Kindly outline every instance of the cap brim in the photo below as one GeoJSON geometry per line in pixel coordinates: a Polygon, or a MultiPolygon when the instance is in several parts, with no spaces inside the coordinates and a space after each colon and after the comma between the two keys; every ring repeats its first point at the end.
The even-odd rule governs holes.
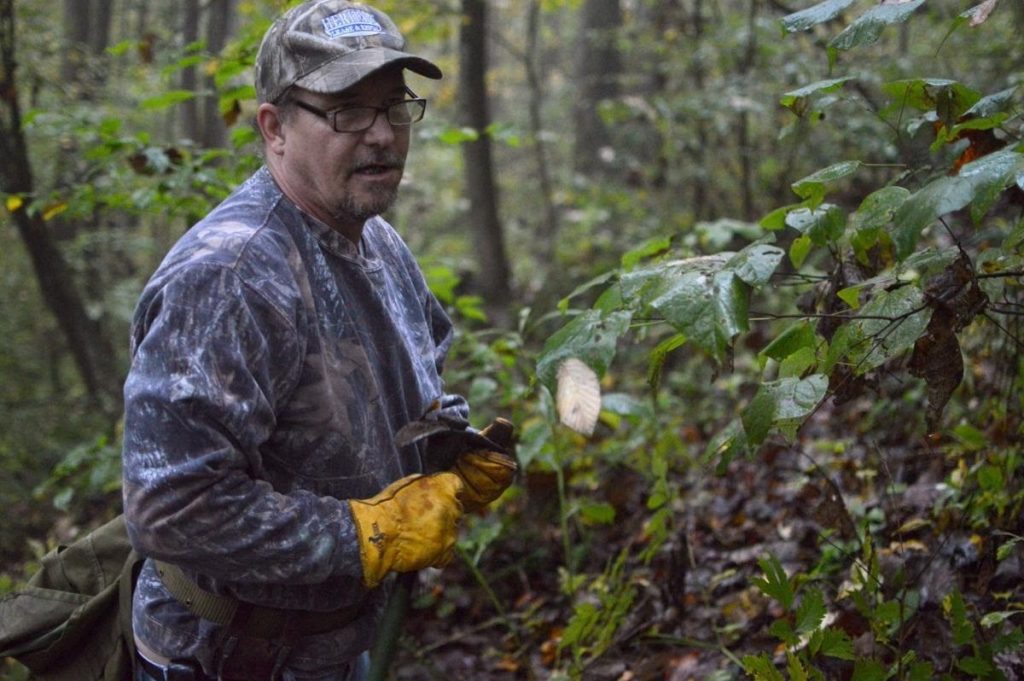
{"type": "Polygon", "coordinates": [[[344,55],[322,66],[318,69],[296,80],[294,85],[307,90],[324,94],[341,92],[382,68],[398,66],[432,79],[440,79],[443,75],[439,67],[424,58],[413,56],[407,53],[383,47],[374,47],[364,49],[344,55]]]}

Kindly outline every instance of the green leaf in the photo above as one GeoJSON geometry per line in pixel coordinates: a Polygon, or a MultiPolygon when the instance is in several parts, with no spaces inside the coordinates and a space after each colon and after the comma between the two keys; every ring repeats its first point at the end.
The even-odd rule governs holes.
{"type": "Polygon", "coordinates": [[[916,661],[910,666],[909,677],[909,681],[932,681],[936,678],[933,664],[929,662],[916,661]]]}
{"type": "Polygon", "coordinates": [[[994,626],[1002,623],[1014,616],[1024,614],[1024,611],[1018,610],[1014,610],[1012,611],[999,611],[986,613],[981,620],[981,625],[986,628],[990,628],[994,626]]]}
{"type": "Polygon", "coordinates": [[[789,671],[790,681],[807,681],[809,677],[804,667],[799,658],[790,651],[787,650],[787,670],[789,671]]]}
{"type": "Polygon", "coordinates": [[[836,17],[855,0],[827,0],[809,8],[789,14],[782,19],[782,23],[784,30],[791,33],[806,30],[816,25],[830,21],[836,17]]]}
{"type": "Polygon", "coordinates": [[[689,338],[718,362],[724,362],[730,357],[732,340],[739,334],[748,329],[748,303],[749,289],[733,272],[723,271],[710,276],[694,273],[685,274],[673,287],[651,302],[651,307],[660,312],[671,325],[689,338]]]}
{"type": "Polygon", "coordinates": [[[816,344],[816,337],[814,328],[810,322],[803,320],[787,328],[768,344],[758,355],[762,358],[770,358],[780,362],[790,355],[803,348],[814,348],[816,344]]]}
{"type": "Polygon", "coordinates": [[[568,295],[559,301],[558,306],[559,311],[564,313],[568,310],[570,301],[574,298],[584,293],[597,286],[603,285],[618,275],[617,270],[610,270],[597,276],[582,284],[575,289],[568,295]]]}
{"type": "Polygon", "coordinates": [[[881,88],[893,102],[891,106],[886,108],[885,112],[901,111],[908,106],[920,111],[937,113],[942,121],[946,122],[948,127],[952,127],[956,120],[977,103],[981,98],[981,93],[954,80],[931,78],[919,78],[887,82],[881,88]]]}
{"type": "Polygon", "coordinates": [[[802,377],[811,369],[817,366],[818,362],[818,355],[815,348],[807,347],[798,350],[787,357],[780,364],[778,370],[778,378],[790,378],[788,377],[798,378],[802,377]]]}
{"type": "Polygon", "coordinates": [[[860,285],[855,285],[840,290],[836,293],[837,297],[847,304],[851,309],[856,310],[860,308],[860,293],[863,287],[860,285]]]}
{"type": "Polygon", "coordinates": [[[957,667],[973,677],[985,679],[992,678],[995,668],[990,660],[976,656],[967,656],[957,660],[956,665],[957,667]]]}
{"type": "Polygon", "coordinates": [[[676,349],[684,345],[687,340],[685,334],[674,334],[657,345],[651,353],[649,360],[649,364],[647,374],[647,381],[651,388],[656,391],[660,384],[662,368],[669,354],[676,349]]]}
{"type": "Polygon", "coordinates": [[[973,642],[975,637],[973,626],[968,619],[965,605],[959,590],[955,589],[942,600],[943,610],[952,627],[955,644],[959,646],[968,644],[973,642]]]}
{"type": "Polygon", "coordinates": [[[817,644],[817,651],[822,655],[838,659],[853,661],[855,658],[855,654],[852,641],[844,630],[829,627],[821,631],[817,644]]]}
{"type": "Polygon", "coordinates": [[[732,269],[741,280],[753,287],[759,287],[767,284],[784,256],[784,251],[776,246],[762,243],[757,243],[747,246],[725,263],[724,269],[732,269]]]}
{"type": "Polygon", "coordinates": [[[606,525],[610,524],[614,521],[616,514],[614,507],[610,504],[606,502],[591,502],[580,505],[580,512],[583,518],[593,524],[601,524],[606,525]]]}
{"type": "Polygon", "coordinates": [[[770,246],[756,244],[737,254],[729,253],[672,261],[634,270],[623,275],[620,281],[621,299],[639,312],[649,308],[658,313],[672,326],[719,362],[726,362],[731,356],[731,344],[734,337],[748,328],[748,301],[750,288],[740,276],[756,281],[762,281],[781,251],[770,246]]]}
{"type": "Polygon", "coordinates": [[[468,127],[462,127],[460,128],[449,128],[440,133],[437,138],[441,143],[449,145],[457,145],[469,142],[475,142],[480,138],[480,134],[477,129],[468,127]]]}
{"type": "Polygon", "coordinates": [[[780,99],[780,103],[800,117],[807,111],[809,98],[813,95],[820,95],[833,93],[843,88],[846,82],[853,79],[851,76],[824,80],[815,82],[794,90],[784,93],[780,99]]]}
{"type": "Polygon", "coordinates": [[[931,319],[932,309],[925,305],[922,292],[914,286],[903,286],[892,291],[881,291],[861,309],[860,314],[851,324],[855,329],[854,337],[862,339],[849,349],[850,360],[857,364],[857,372],[863,374],[912,347],[923,332],[931,319]]]}
{"type": "Polygon", "coordinates": [[[890,224],[897,211],[912,193],[908,190],[898,186],[888,186],[873,192],[866,197],[850,217],[850,226],[855,230],[860,231],[870,229],[883,228],[890,224]]]}
{"type": "Polygon", "coordinates": [[[1000,468],[989,464],[980,467],[977,472],[977,477],[980,488],[985,491],[992,492],[997,492],[1003,488],[1004,484],[1004,478],[1000,468]]]}
{"type": "Polygon", "coordinates": [[[624,254],[621,259],[621,265],[624,270],[631,270],[642,261],[664,253],[670,248],[672,239],[669,235],[668,236],[654,237],[631,249],[624,254]]]}
{"type": "Polygon", "coordinates": [[[819,589],[808,589],[803,595],[796,612],[796,631],[801,634],[809,633],[818,629],[822,622],[826,613],[826,609],[823,594],[819,589]]]}
{"type": "Polygon", "coordinates": [[[799,642],[799,638],[796,632],[794,632],[788,620],[784,618],[780,618],[775,620],[768,629],[768,633],[777,638],[787,646],[796,646],[799,642]]]}
{"type": "Polygon", "coordinates": [[[826,185],[833,183],[856,172],[863,163],[857,160],[839,162],[819,170],[799,180],[791,185],[794,192],[808,203],[808,207],[816,207],[823,199],[826,192],[826,185]]]}
{"type": "Polygon", "coordinates": [[[924,0],[911,0],[897,4],[875,5],[860,16],[829,43],[829,47],[838,50],[846,50],[876,42],[886,26],[906,21],[915,10],[923,4],[924,0]]]}
{"type": "Polygon", "coordinates": [[[953,433],[959,442],[967,447],[970,451],[977,451],[982,449],[988,445],[988,440],[983,432],[971,425],[965,423],[957,426],[953,429],[953,433]]]}
{"type": "Polygon", "coordinates": [[[755,681],[785,681],[784,677],[775,667],[771,659],[766,653],[757,656],[747,655],[742,658],[742,661],[745,672],[753,677],[755,681]]]}
{"type": "Polygon", "coordinates": [[[143,100],[140,104],[141,108],[145,110],[157,110],[167,108],[176,104],[193,99],[196,95],[195,92],[186,90],[171,90],[143,100]]]}
{"type": "Polygon", "coordinates": [[[771,391],[762,386],[742,414],[743,427],[747,435],[747,441],[750,446],[755,447],[763,442],[767,436],[775,419],[777,408],[776,402],[771,391]]]}
{"type": "Polygon", "coordinates": [[[846,225],[846,215],[839,207],[832,204],[824,203],[814,210],[803,208],[792,211],[786,216],[786,224],[802,234],[808,236],[815,245],[822,246],[835,242],[843,235],[846,225]]]}
{"type": "Polygon", "coordinates": [[[964,116],[979,117],[985,119],[990,118],[1000,113],[1005,113],[1012,109],[1014,103],[1013,96],[1020,86],[1015,86],[983,97],[979,100],[963,114],[964,116]]]}
{"type": "Polygon", "coordinates": [[[784,229],[786,225],[785,220],[787,214],[796,207],[794,204],[777,208],[766,215],[757,223],[764,229],[768,231],[778,231],[784,229]]]}
{"type": "Polygon", "coordinates": [[[1024,538],[1019,537],[1015,537],[999,545],[997,552],[997,560],[1002,561],[1009,557],[1013,552],[1016,546],[1022,542],[1024,542],[1024,538]]]}
{"type": "Polygon", "coordinates": [[[726,468],[732,460],[746,454],[748,450],[747,443],[747,436],[743,427],[741,419],[733,419],[727,426],[712,436],[703,453],[703,461],[710,461],[714,458],[718,457],[718,463],[716,467],[716,472],[721,475],[725,473],[726,468]]]}
{"type": "Polygon", "coordinates": [[[554,394],[556,390],[556,379],[558,367],[563,360],[570,357],[578,358],[596,372],[599,376],[603,376],[615,355],[617,341],[628,329],[632,313],[620,311],[604,314],[597,310],[589,310],[579,315],[549,338],[546,342],[537,363],[537,374],[542,383],[554,394]]]}
{"type": "Polygon", "coordinates": [[[808,236],[802,235],[794,239],[791,244],[789,254],[790,260],[794,267],[798,269],[802,266],[813,247],[813,240],[808,236]]]}
{"type": "Polygon", "coordinates": [[[875,660],[859,659],[855,661],[854,671],[850,681],[885,681],[887,677],[886,672],[881,663],[875,660]]]}
{"type": "Polygon", "coordinates": [[[774,555],[769,554],[757,560],[764,576],[763,578],[753,578],[752,583],[766,595],[775,600],[787,611],[792,607],[795,597],[792,584],[781,564],[774,555]]]}
{"type": "Polygon", "coordinates": [[[1001,150],[964,165],[957,176],[939,178],[913,194],[900,206],[895,215],[892,236],[898,259],[902,260],[913,252],[922,231],[941,216],[967,206],[981,192],[987,209],[994,197],[985,192],[995,190],[995,196],[1016,179],[1016,174],[1024,170],[1024,155],[1013,151],[1001,150]]]}

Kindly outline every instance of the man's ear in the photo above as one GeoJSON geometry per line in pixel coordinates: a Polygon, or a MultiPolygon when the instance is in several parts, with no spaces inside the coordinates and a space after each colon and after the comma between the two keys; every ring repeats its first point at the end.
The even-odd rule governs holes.
{"type": "Polygon", "coordinates": [[[272,153],[279,154],[283,153],[285,138],[284,126],[279,107],[269,103],[260,104],[256,113],[256,122],[264,141],[265,148],[272,153]]]}

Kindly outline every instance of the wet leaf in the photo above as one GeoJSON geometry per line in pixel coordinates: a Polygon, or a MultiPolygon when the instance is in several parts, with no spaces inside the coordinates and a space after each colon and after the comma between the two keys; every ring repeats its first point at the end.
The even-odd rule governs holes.
{"type": "Polygon", "coordinates": [[[787,328],[773,339],[759,354],[762,359],[762,367],[766,357],[777,361],[781,361],[802,348],[814,348],[817,342],[813,326],[807,321],[801,321],[787,328]]]}
{"type": "Polygon", "coordinates": [[[836,241],[843,235],[846,225],[846,215],[838,206],[824,203],[814,210],[804,208],[795,210],[789,213],[786,218],[786,224],[802,234],[808,236],[815,245],[823,246],[836,241]]]}
{"type": "Polygon", "coordinates": [[[780,103],[798,116],[803,116],[808,108],[808,101],[812,95],[820,95],[833,93],[841,89],[853,77],[843,77],[815,82],[794,90],[784,93],[780,99],[780,103]]]}
{"type": "Polygon", "coordinates": [[[999,1],[997,0],[987,0],[963,12],[960,16],[969,20],[969,26],[974,27],[979,26],[987,20],[999,1]]]}
{"type": "Polygon", "coordinates": [[[577,316],[564,327],[548,338],[537,363],[537,376],[554,395],[556,388],[556,381],[558,368],[564,359],[571,357],[577,358],[594,370],[598,377],[602,376],[615,356],[618,339],[627,331],[631,318],[631,313],[622,311],[605,314],[598,310],[589,310],[577,316]]]}
{"type": "Polygon", "coordinates": [[[784,251],[776,246],[762,243],[756,243],[744,248],[725,263],[722,269],[732,269],[738,277],[750,286],[758,287],[767,284],[784,256],[784,251]]]}
{"type": "Polygon", "coordinates": [[[790,33],[806,30],[814,26],[831,20],[837,17],[841,12],[852,4],[855,0],[827,0],[811,7],[789,14],[782,19],[783,28],[790,33]]]}
{"type": "Polygon", "coordinates": [[[846,50],[876,42],[885,28],[890,25],[905,22],[915,10],[923,4],[924,0],[913,0],[909,2],[901,2],[897,4],[882,4],[872,7],[860,16],[829,43],[830,48],[841,50],[846,50]]]}
{"type": "Polygon", "coordinates": [[[819,170],[799,180],[791,185],[794,192],[803,199],[813,208],[820,204],[826,192],[827,185],[831,184],[854,173],[861,167],[862,163],[857,160],[839,162],[819,170]]]}
{"type": "Polygon", "coordinates": [[[895,290],[878,292],[873,299],[861,308],[859,317],[849,325],[851,329],[845,350],[849,358],[856,366],[857,373],[863,374],[911,348],[927,327],[932,315],[932,309],[925,304],[922,292],[914,286],[903,286],[895,290]]]}

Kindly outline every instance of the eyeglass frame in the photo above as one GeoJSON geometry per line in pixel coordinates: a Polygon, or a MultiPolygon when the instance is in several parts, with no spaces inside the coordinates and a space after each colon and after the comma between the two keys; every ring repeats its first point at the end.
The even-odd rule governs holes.
{"type": "Polygon", "coordinates": [[[406,93],[412,97],[380,107],[370,105],[350,106],[344,106],[333,109],[325,110],[293,96],[288,97],[288,102],[302,109],[327,120],[335,133],[362,133],[374,126],[381,112],[385,112],[385,119],[392,127],[411,127],[413,123],[421,121],[425,115],[427,100],[416,95],[410,88],[406,87],[406,93]],[[337,125],[337,114],[346,111],[358,110],[359,109],[374,109],[374,115],[367,126],[353,130],[338,130],[337,125]],[[394,106],[411,104],[419,104],[419,117],[414,116],[407,122],[392,122],[390,112],[394,106]]]}

